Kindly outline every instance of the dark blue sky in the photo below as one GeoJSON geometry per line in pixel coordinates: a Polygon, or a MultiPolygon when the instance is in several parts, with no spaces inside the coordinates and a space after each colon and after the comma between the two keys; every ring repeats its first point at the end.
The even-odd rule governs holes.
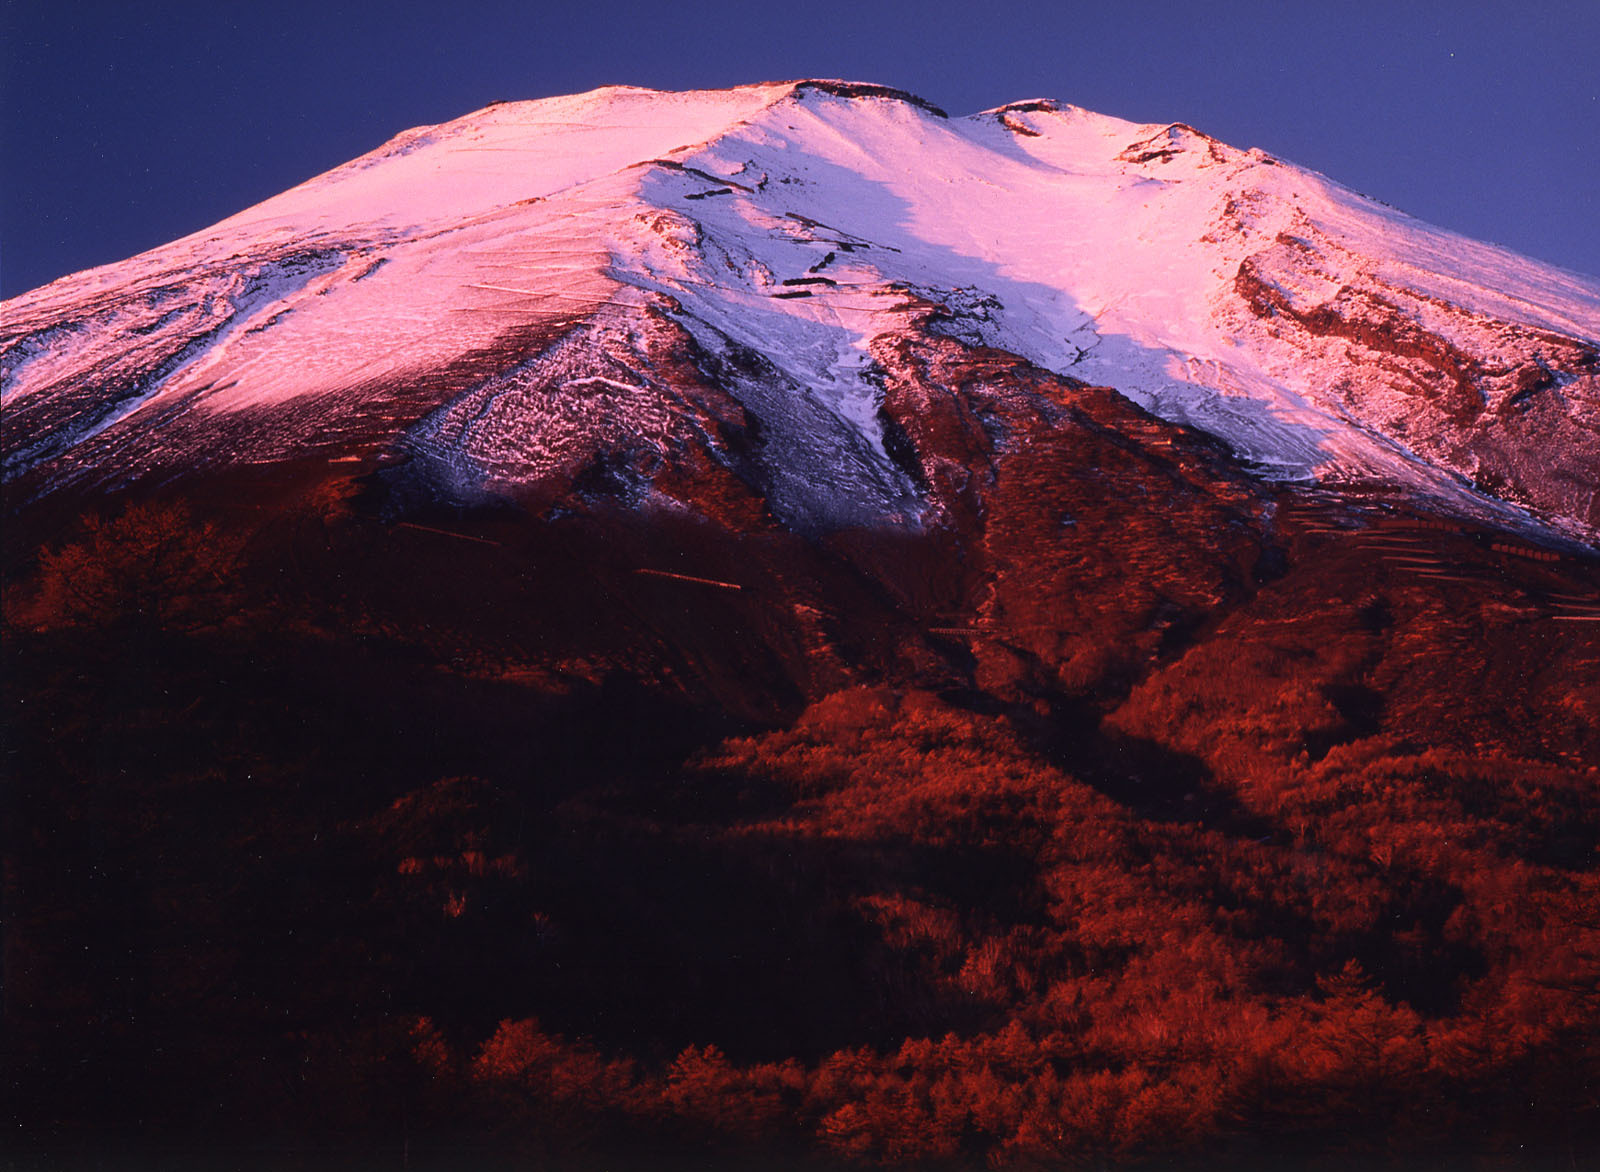
{"type": "Polygon", "coordinates": [[[459,0],[456,4],[139,0],[1,0],[0,291],[9,297],[67,272],[119,259],[200,228],[369,149],[404,127],[456,117],[498,98],[539,98],[616,82],[684,89],[788,77],[839,76],[909,88],[958,115],[1025,97],[1050,96],[1137,121],[1185,120],[1239,147],[1261,146],[1433,222],[1593,275],[1600,264],[1600,0],[1508,3],[1228,2],[1189,4],[1102,0],[1095,3],[817,2],[459,0]]]}

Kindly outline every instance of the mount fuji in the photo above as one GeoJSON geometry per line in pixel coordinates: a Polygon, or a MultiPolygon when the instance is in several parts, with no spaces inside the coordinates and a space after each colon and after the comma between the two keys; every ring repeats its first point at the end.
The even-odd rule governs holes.
{"type": "MultiPolygon", "coordinates": [[[[1139,125],[1040,99],[956,119],[910,94],[863,83],[805,81],[678,94],[615,86],[571,97],[498,104],[448,123],[406,131],[370,153],[196,234],[126,261],[61,279],[6,303],[0,345],[4,470],[13,503],[85,486],[108,487],[305,458],[402,464],[412,492],[462,502],[504,498],[551,501],[598,476],[630,499],[701,509],[731,493],[795,531],[938,525],[955,506],[942,464],[971,465],[970,445],[935,426],[920,347],[973,365],[962,381],[983,388],[991,369],[1112,388],[1151,417],[1222,441],[1243,470],[1267,480],[1400,495],[1479,522],[1590,544],[1600,530],[1600,283],[1432,227],[1259,150],[1235,150],[1184,124],[1139,125]]],[[[978,419],[989,465],[1032,435],[1032,423],[978,419]]],[[[1049,424],[1051,393],[1035,390],[1007,402],[1049,424]]]]}
{"type": "Polygon", "coordinates": [[[682,94],[623,87],[489,108],[419,130],[194,235],[0,305],[5,755],[3,1093],[40,1166],[270,1165],[407,1166],[676,1167],[1576,1168],[1600,1140],[1600,283],[1424,224],[1281,159],[1228,146],[1183,123],[1139,125],[1038,99],[955,119],[907,92],[816,79],[682,94]]]}

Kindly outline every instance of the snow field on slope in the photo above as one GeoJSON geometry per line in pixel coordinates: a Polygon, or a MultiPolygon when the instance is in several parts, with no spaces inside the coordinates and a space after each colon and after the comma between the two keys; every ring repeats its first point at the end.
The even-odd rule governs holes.
{"type": "MultiPolygon", "coordinates": [[[[1463,347],[1486,344],[1499,326],[1472,313],[1592,340],[1600,338],[1600,289],[1592,282],[1426,226],[1289,164],[1223,146],[1187,128],[1135,124],[1044,102],[949,121],[892,98],[846,98],[804,86],[766,85],[682,95],[615,87],[571,97],[498,105],[443,125],[408,131],[375,151],[192,236],[121,264],[67,278],[7,304],[22,321],[68,321],[85,299],[211,294],[199,274],[292,247],[341,254],[345,264],[309,285],[231,302],[232,321],[116,419],[164,395],[192,394],[201,409],[228,414],[423,374],[543,324],[553,327],[657,293],[676,298],[684,326],[708,352],[761,354],[771,376],[740,380],[736,393],[768,424],[796,511],[827,519],[906,513],[909,485],[886,451],[868,350],[874,337],[905,328],[904,291],[950,306],[956,336],[1018,353],[1044,368],[1115,388],[1159,415],[1215,433],[1270,476],[1381,476],[1437,493],[1471,496],[1456,479],[1380,433],[1330,391],[1350,363],[1338,340],[1288,341],[1248,311],[1233,287],[1241,261],[1265,256],[1280,238],[1314,241],[1317,266],[1280,266],[1265,275],[1290,302],[1310,309],[1346,285],[1395,290],[1419,326],[1463,347]]],[[[6,402],[37,388],[90,377],[122,341],[114,328],[59,329],[7,358],[6,402]]],[[[516,451],[538,475],[540,439],[498,412],[494,427],[464,431],[505,471],[516,451]]],[[[558,426],[531,409],[522,427],[558,426]]]]}

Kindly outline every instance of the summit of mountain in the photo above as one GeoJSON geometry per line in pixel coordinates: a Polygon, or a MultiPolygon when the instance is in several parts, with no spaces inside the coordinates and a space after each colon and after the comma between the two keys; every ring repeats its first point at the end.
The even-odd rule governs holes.
{"type": "Polygon", "coordinates": [[[1236,150],[1185,124],[1138,125],[1041,98],[955,119],[909,93],[864,83],[808,79],[676,94],[616,85],[569,97],[496,104],[448,123],[405,131],[374,151],[191,236],[120,263],[65,278],[7,302],[0,351],[6,492],[23,502],[72,486],[115,486],[221,467],[350,456],[406,463],[411,483],[444,499],[553,498],[592,467],[611,467],[634,495],[690,506],[708,477],[733,476],[781,523],[808,533],[855,525],[919,528],[941,513],[924,486],[940,455],[901,442],[920,426],[886,398],[887,354],[909,338],[946,337],[973,352],[1005,353],[1049,375],[1112,388],[1157,418],[1220,438],[1249,472],[1273,481],[1388,490],[1477,522],[1592,543],[1600,517],[1600,284],[1424,224],[1259,150],[1236,150]]]}

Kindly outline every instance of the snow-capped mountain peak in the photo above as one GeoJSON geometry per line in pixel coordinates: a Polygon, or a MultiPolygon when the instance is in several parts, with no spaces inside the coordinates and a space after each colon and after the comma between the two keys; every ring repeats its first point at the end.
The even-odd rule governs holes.
{"type": "Polygon", "coordinates": [[[1421,223],[1282,160],[1224,145],[1185,123],[1138,125],[1041,98],[957,119],[902,91],[861,83],[809,80],[682,94],[613,86],[570,97],[497,104],[449,123],[407,131],[372,152],[191,236],[127,261],[63,279],[6,303],[1,366],[6,476],[34,493],[81,480],[129,480],[157,468],[288,459],[321,452],[400,452],[442,490],[467,496],[559,481],[619,452],[645,494],[691,450],[756,484],[778,518],[801,527],[926,524],[935,507],[883,392],[895,339],[920,332],[1019,357],[1043,372],[1115,388],[1156,415],[1218,435],[1259,472],[1282,479],[1387,483],[1505,523],[1532,518],[1588,540],[1600,526],[1600,284],[1421,223]]]}

